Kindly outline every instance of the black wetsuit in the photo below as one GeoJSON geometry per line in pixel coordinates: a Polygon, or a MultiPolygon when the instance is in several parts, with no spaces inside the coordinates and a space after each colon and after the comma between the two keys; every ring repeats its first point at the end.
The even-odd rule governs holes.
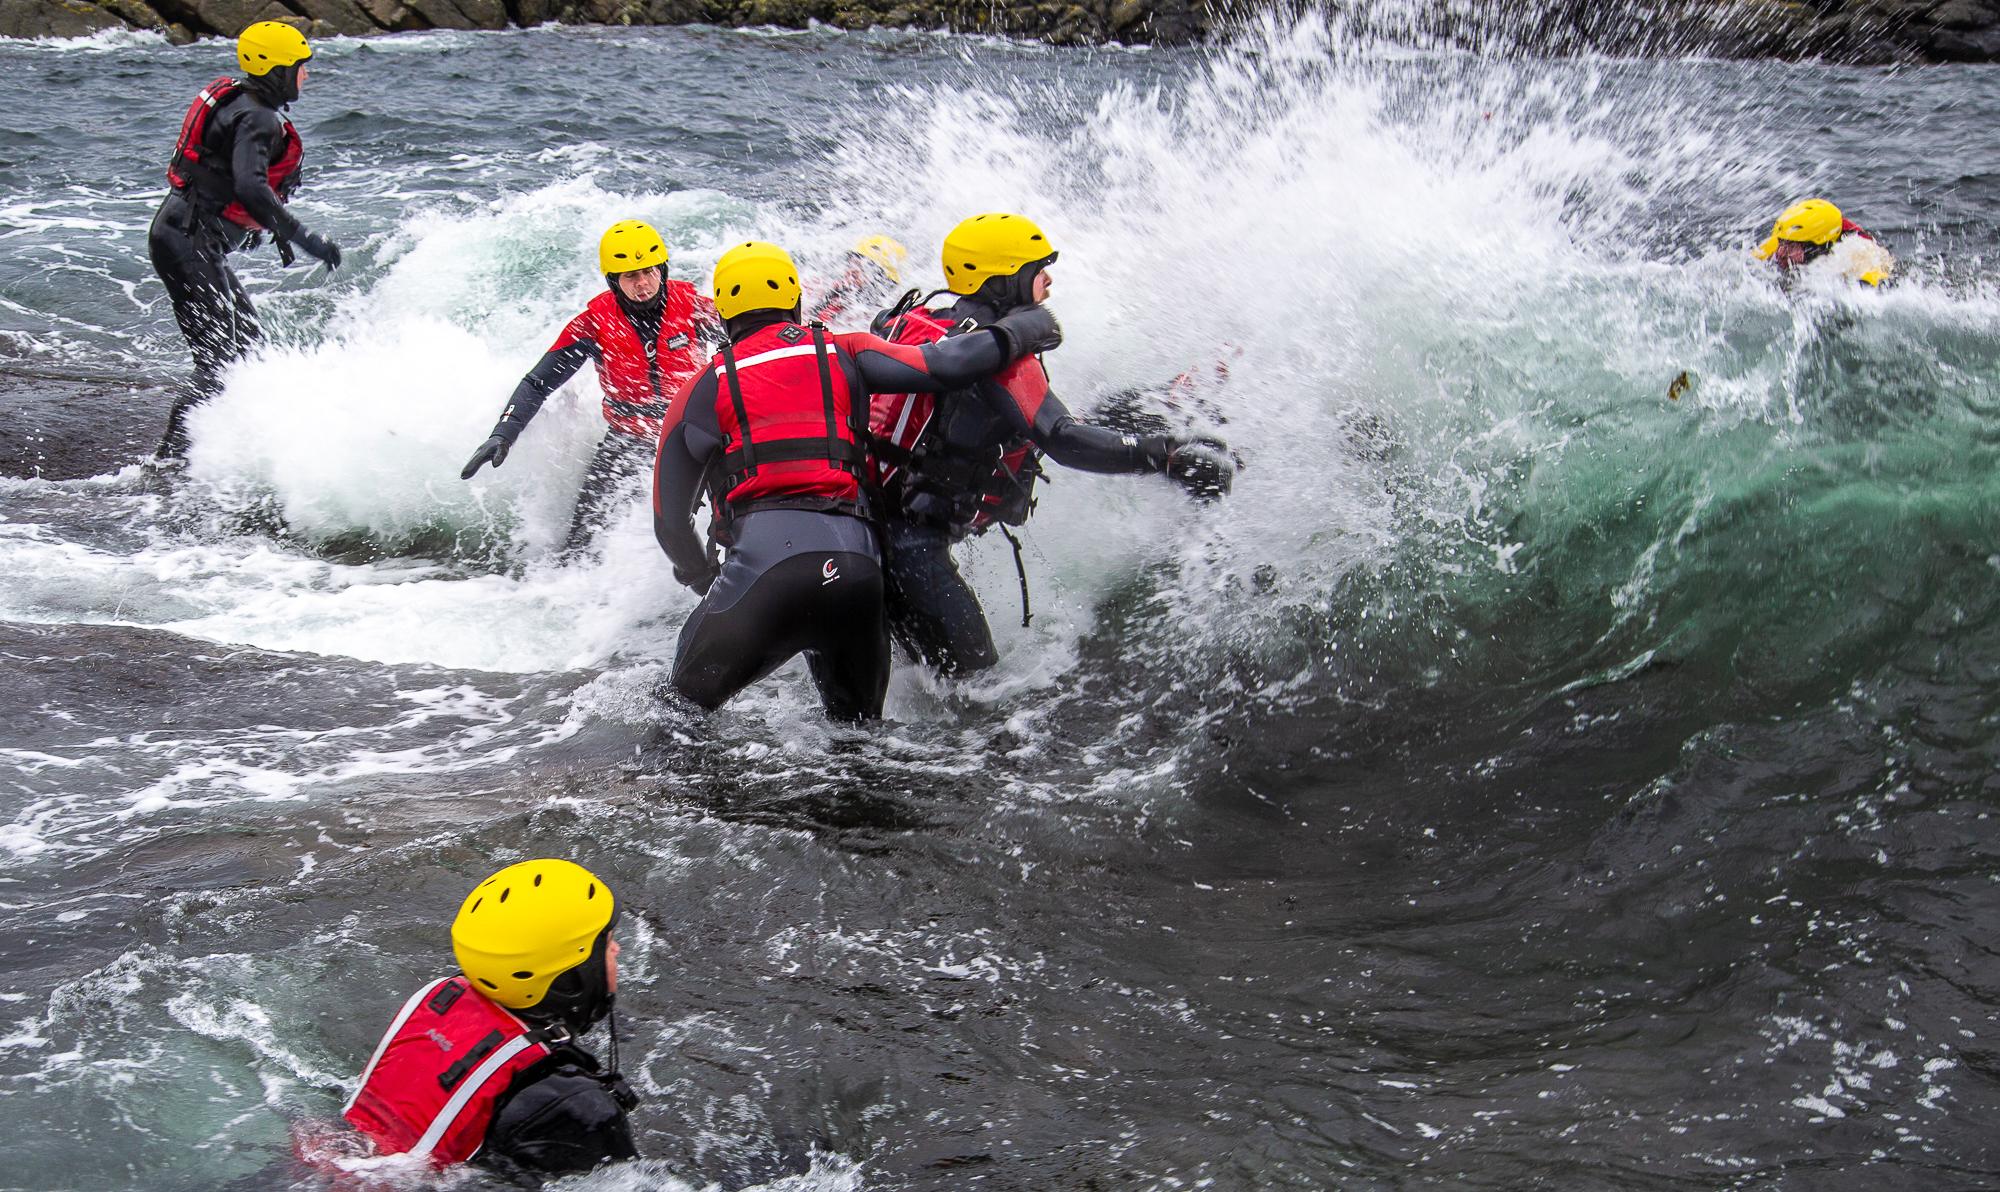
{"type": "MultiPolygon", "coordinates": [[[[654,483],[655,532],[680,581],[706,593],[683,629],[671,681],[674,688],[701,707],[714,708],[803,651],[829,717],[850,720],[879,717],[888,679],[890,656],[879,551],[869,522],[854,512],[764,509],[736,516],[726,528],[731,547],[718,573],[692,524],[692,512],[725,446],[717,414],[717,369],[711,366],[675,400],[661,441],[654,483]]],[[[964,383],[1002,368],[1006,354],[997,335],[963,335],[916,350],[853,334],[829,337],[848,392],[859,400],[871,392],[935,391],[964,383]]],[[[776,320],[745,316],[730,325],[738,341],[776,320]]]]}
{"type": "Polygon", "coordinates": [[[306,246],[311,254],[324,259],[329,247],[295,219],[268,182],[268,171],[287,148],[285,105],[273,98],[264,78],[252,78],[210,116],[202,137],[202,167],[181,166],[191,174],[188,187],[170,189],[149,229],[149,256],[165,287],[194,363],[194,377],[173,403],[160,453],[182,455],[187,445],[184,422],[187,411],[220,391],[220,373],[260,339],[261,331],[251,301],[225,258],[230,252],[254,245],[259,235],[221,216],[222,209],[235,201],[281,242],[306,246]]]}
{"type": "MultiPolygon", "coordinates": [[[[1010,371],[940,397],[933,423],[918,447],[919,458],[892,478],[883,525],[889,557],[889,611],[894,632],[940,674],[957,674],[991,667],[998,659],[983,609],[951,557],[952,544],[970,533],[1002,451],[1025,438],[1059,465],[1099,473],[1152,473],[1165,471],[1173,440],[1165,435],[1128,433],[1076,420],[1035,369],[1034,379],[1010,371]]],[[[940,318],[984,327],[1002,313],[975,298],[962,298],[940,318]]],[[[1025,519],[1029,503],[1024,489],[1015,495],[1019,519],[1025,519]]]]}
{"type": "Polygon", "coordinates": [[[597,1059],[574,1044],[568,1044],[520,1075],[498,1102],[476,1162],[502,1171],[552,1175],[589,1170],[604,1163],[637,1158],[625,1106],[603,1077],[597,1059]]]}

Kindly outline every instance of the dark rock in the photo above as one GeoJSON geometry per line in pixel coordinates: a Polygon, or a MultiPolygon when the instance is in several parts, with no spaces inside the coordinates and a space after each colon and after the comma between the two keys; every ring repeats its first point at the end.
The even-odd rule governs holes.
{"type": "Polygon", "coordinates": [[[1949,0],[1931,10],[1928,15],[1929,23],[1942,28],[1961,32],[1991,30],[2000,26],[2000,10],[1993,5],[1976,0],[1949,0]]]}
{"type": "Polygon", "coordinates": [[[466,11],[469,6],[484,13],[485,8],[471,0],[405,0],[407,7],[431,28],[457,30],[504,27],[505,15],[497,0],[492,0],[492,9],[498,13],[499,24],[485,25],[474,13],[466,11]]]}
{"type": "Polygon", "coordinates": [[[199,0],[194,9],[196,16],[205,30],[224,37],[233,38],[249,25],[261,21],[279,21],[301,26],[306,24],[298,14],[276,0],[199,0]]]}
{"type": "Polygon", "coordinates": [[[378,32],[383,28],[356,0],[289,0],[294,8],[313,21],[313,27],[308,32],[308,36],[348,35],[363,35],[378,32]]]}
{"type": "Polygon", "coordinates": [[[1931,57],[1938,61],[1970,63],[1988,63],[2000,61],[2000,28],[1964,33],[1943,29],[1934,30],[1926,45],[1931,57]]]}
{"type": "Polygon", "coordinates": [[[79,0],[8,0],[0,5],[0,36],[21,38],[78,37],[109,29],[125,27],[125,23],[116,15],[95,4],[79,0]]]}
{"type": "Polygon", "coordinates": [[[131,27],[166,33],[168,28],[166,20],[144,0],[97,0],[100,6],[117,16],[131,27]]]}
{"type": "Polygon", "coordinates": [[[132,383],[60,376],[0,368],[0,475],[58,480],[68,480],[106,474],[151,455],[163,429],[172,394],[160,388],[136,388],[132,383]],[[106,411],[117,411],[117,417],[105,417],[106,411]]]}

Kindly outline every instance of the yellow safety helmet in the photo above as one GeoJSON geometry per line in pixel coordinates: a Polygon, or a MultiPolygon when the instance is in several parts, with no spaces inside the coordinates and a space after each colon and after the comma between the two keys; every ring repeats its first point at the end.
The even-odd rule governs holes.
{"type": "Polygon", "coordinates": [[[1771,235],[1756,251],[1758,259],[1768,259],[1775,254],[1781,241],[1792,241],[1815,245],[1829,245],[1841,238],[1844,214],[1827,200],[1815,198],[1797,202],[1783,211],[1774,223],[1771,235]]]}
{"type": "Polygon", "coordinates": [[[653,227],[639,220],[624,220],[613,224],[600,239],[599,254],[600,272],[612,275],[666,265],[669,254],[660,235],[653,227]]]}
{"type": "Polygon", "coordinates": [[[598,939],[613,921],[617,905],[609,887],[582,866],[560,859],[536,859],[508,866],[479,884],[466,899],[451,926],[452,949],[462,971],[479,991],[502,1006],[517,1010],[538,1007],[557,978],[591,958],[598,939]]]}
{"type": "Polygon", "coordinates": [[[906,263],[909,255],[908,250],[903,244],[885,235],[877,234],[858,241],[851,249],[852,254],[873,263],[891,283],[900,283],[902,279],[902,268],[906,263]]]}
{"type": "Polygon", "coordinates": [[[949,290],[960,295],[973,295],[989,278],[1012,276],[1027,264],[1052,258],[1057,255],[1039,227],[1025,217],[1004,213],[990,213],[972,216],[958,224],[943,240],[942,263],[949,290]]]}
{"type": "Polygon", "coordinates": [[[292,66],[312,57],[313,52],[304,35],[291,25],[267,20],[251,24],[242,31],[237,41],[237,53],[239,64],[245,73],[252,76],[263,76],[274,68],[292,66]]]}
{"type": "Polygon", "coordinates": [[[713,301],[718,312],[725,321],[755,310],[790,310],[800,304],[801,294],[797,268],[789,254],[775,243],[748,240],[721,255],[714,270],[713,301]]]}

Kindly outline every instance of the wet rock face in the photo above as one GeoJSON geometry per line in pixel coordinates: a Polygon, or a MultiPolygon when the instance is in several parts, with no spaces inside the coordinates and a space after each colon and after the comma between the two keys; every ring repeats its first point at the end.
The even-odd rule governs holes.
{"type": "MultiPolygon", "coordinates": [[[[1136,43],[1183,44],[1201,40],[1246,6],[1234,0],[317,0],[5,0],[0,5],[0,37],[72,37],[118,28],[160,29],[176,40],[209,35],[232,37],[252,21],[274,19],[295,23],[311,37],[432,29],[492,29],[548,22],[625,25],[711,24],[801,26],[815,21],[847,28],[915,26],[1038,38],[1054,44],[1136,43]]],[[[1591,0],[1544,0],[1536,5],[1466,5],[1460,0],[1434,0],[1415,25],[1426,35],[1491,45],[1498,25],[1506,40],[1531,51],[1655,54],[1701,53],[1737,57],[1817,57],[1852,63],[2000,61],[2000,0],[1662,0],[1638,7],[1591,0]]],[[[1363,0],[1327,0],[1366,21],[1371,7],[1363,0]]]]}

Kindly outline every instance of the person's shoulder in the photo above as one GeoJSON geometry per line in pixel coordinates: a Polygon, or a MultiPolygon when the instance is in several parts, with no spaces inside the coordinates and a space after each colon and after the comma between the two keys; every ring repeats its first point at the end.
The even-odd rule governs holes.
{"type": "Polygon", "coordinates": [[[496,1108],[492,1127],[508,1134],[543,1133],[546,1126],[563,1125],[588,1131],[607,1127],[626,1112],[596,1072],[572,1056],[560,1053],[520,1076],[496,1108]]]}

